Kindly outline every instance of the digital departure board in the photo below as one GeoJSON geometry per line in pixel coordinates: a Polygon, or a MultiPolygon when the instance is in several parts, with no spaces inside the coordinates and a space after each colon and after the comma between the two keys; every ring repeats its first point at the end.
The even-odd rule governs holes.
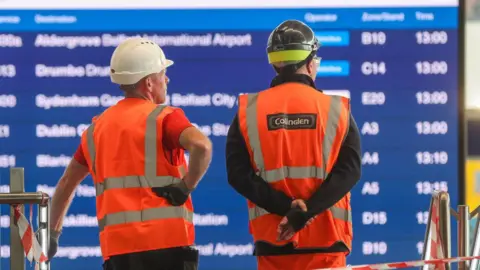
{"type": "MultiPolygon", "coordinates": [[[[457,206],[460,164],[459,99],[464,95],[460,92],[459,27],[459,9],[457,0],[325,1],[190,1],[157,1],[153,4],[148,1],[116,1],[114,6],[104,1],[42,1],[41,6],[8,0],[0,2],[0,192],[8,192],[9,167],[25,167],[26,191],[44,191],[52,195],[56,184],[79,144],[81,134],[89,125],[92,118],[122,98],[122,92],[109,79],[110,57],[116,46],[126,38],[137,35],[151,39],[162,47],[167,57],[176,63],[167,72],[170,80],[167,103],[183,109],[190,120],[212,139],[214,152],[212,164],[192,197],[195,207],[196,243],[200,253],[200,269],[256,269],[252,240],[249,232],[246,200],[233,190],[226,181],[225,148],[227,130],[238,108],[238,94],[266,90],[275,73],[267,62],[266,46],[269,33],[285,19],[298,19],[312,27],[322,45],[317,55],[322,58],[316,81],[317,87],[330,95],[343,95],[351,98],[352,112],[362,136],[362,178],[352,192],[354,240],[348,264],[359,264],[418,259],[422,250],[431,192],[436,189],[449,191],[452,205],[457,206]]],[[[66,217],[57,256],[52,262],[52,269],[101,269],[102,260],[99,246],[93,182],[90,176],[77,188],[75,199],[66,217]]],[[[1,269],[9,265],[9,209],[2,205],[1,269]]]]}

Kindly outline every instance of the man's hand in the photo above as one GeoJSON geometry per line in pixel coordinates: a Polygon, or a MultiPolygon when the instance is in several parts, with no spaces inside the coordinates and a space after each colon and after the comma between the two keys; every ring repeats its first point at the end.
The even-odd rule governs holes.
{"type": "Polygon", "coordinates": [[[57,253],[59,241],[59,236],[61,235],[61,231],[55,231],[54,229],[50,229],[50,240],[48,248],[48,252],[47,254],[48,260],[51,260],[55,255],[57,253]]]}
{"type": "Polygon", "coordinates": [[[278,237],[277,238],[278,241],[290,240],[295,234],[297,232],[302,228],[312,223],[314,218],[308,219],[300,229],[298,226],[293,226],[289,220],[296,219],[304,219],[303,216],[305,216],[304,212],[308,211],[305,201],[301,199],[295,199],[291,205],[292,209],[287,214],[281,221],[277,228],[278,237]]]}
{"type": "Polygon", "coordinates": [[[183,180],[179,182],[180,183],[170,185],[165,187],[162,187],[152,188],[152,190],[157,196],[165,198],[170,204],[174,206],[178,206],[182,205],[187,201],[188,197],[193,190],[193,189],[188,188],[183,180]]]}
{"type": "Polygon", "coordinates": [[[299,208],[305,212],[307,211],[307,207],[305,201],[301,199],[296,199],[291,203],[291,207],[292,209],[297,208],[299,208]]]}

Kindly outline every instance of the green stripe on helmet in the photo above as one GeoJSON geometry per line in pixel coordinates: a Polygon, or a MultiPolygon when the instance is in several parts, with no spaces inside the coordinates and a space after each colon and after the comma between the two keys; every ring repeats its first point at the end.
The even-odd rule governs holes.
{"type": "Polygon", "coordinates": [[[288,50],[284,51],[280,51],[268,53],[268,60],[270,64],[279,62],[294,61],[301,61],[307,58],[311,52],[312,51],[300,50],[288,50]]]}

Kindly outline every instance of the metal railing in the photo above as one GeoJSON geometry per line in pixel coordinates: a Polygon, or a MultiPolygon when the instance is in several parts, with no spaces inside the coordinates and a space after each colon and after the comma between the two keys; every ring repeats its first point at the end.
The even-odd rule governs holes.
{"type": "MultiPolygon", "coordinates": [[[[459,205],[456,211],[450,207],[450,201],[448,193],[443,191],[434,192],[431,200],[427,225],[423,249],[422,260],[435,259],[431,257],[432,252],[432,238],[433,234],[437,234],[435,239],[441,239],[441,244],[444,258],[451,258],[451,239],[450,218],[451,214],[457,221],[457,256],[461,257],[470,256],[480,256],[480,219],[477,220],[474,232],[474,242],[472,248],[470,244],[469,227],[469,221],[480,212],[480,206],[470,213],[468,205],[459,205]],[[436,227],[431,224],[436,221],[431,219],[438,214],[438,224],[434,224],[440,228],[434,233],[431,229],[436,227]],[[434,213],[435,210],[439,212],[434,213]]],[[[458,262],[458,270],[479,270],[479,259],[465,262],[458,262]]],[[[451,270],[450,264],[445,264],[445,270],[451,270]]],[[[429,269],[429,266],[423,266],[422,269],[425,270],[429,269]]]]}
{"type": "MultiPolygon", "coordinates": [[[[24,168],[10,168],[10,193],[0,193],[0,204],[18,205],[22,214],[24,211],[24,204],[34,204],[38,205],[38,226],[39,230],[38,239],[42,249],[42,251],[46,256],[48,247],[50,235],[49,215],[50,213],[50,200],[47,194],[39,192],[25,192],[24,183],[24,168]]],[[[14,216],[14,210],[12,207],[10,210],[10,269],[15,270],[25,270],[25,253],[22,245],[18,227],[15,223],[14,216]]],[[[39,270],[50,270],[50,262],[43,262],[39,264],[39,270]]]]}
{"type": "MultiPolygon", "coordinates": [[[[432,259],[431,254],[433,233],[437,234],[436,239],[440,238],[444,258],[451,258],[451,235],[450,220],[451,214],[458,221],[457,234],[458,236],[457,243],[458,256],[480,256],[480,217],[477,220],[474,232],[473,247],[470,246],[469,227],[469,221],[480,212],[480,206],[470,213],[468,205],[459,205],[456,211],[451,209],[449,196],[447,192],[441,191],[435,191],[431,200],[423,249],[422,260],[432,259]],[[438,217],[437,231],[432,233],[432,220],[434,216],[438,217]]],[[[38,205],[38,226],[39,230],[38,239],[43,252],[46,256],[49,243],[50,233],[50,198],[45,194],[41,192],[25,192],[24,181],[24,168],[10,168],[10,193],[0,193],[0,204],[18,205],[21,212],[24,213],[24,204],[34,204],[38,205]]],[[[14,219],[14,209],[10,208],[10,269],[15,270],[25,270],[25,255],[18,229],[14,219]]],[[[479,260],[473,260],[469,262],[460,262],[457,269],[464,270],[478,270],[480,265],[479,260]]],[[[39,264],[39,270],[50,270],[50,262],[43,262],[39,264]]],[[[450,264],[445,264],[445,270],[451,270],[450,264]]],[[[429,268],[428,264],[420,269],[426,270],[429,268]]]]}

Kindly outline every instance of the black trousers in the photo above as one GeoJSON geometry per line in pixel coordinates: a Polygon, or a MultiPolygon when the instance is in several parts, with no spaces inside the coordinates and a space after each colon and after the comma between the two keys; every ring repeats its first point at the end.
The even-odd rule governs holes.
{"type": "Polygon", "coordinates": [[[106,270],[198,270],[198,263],[199,255],[198,250],[192,247],[177,247],[166,249],[156,250],[112,256],[103,264],[103,269],[106,270]]]}

